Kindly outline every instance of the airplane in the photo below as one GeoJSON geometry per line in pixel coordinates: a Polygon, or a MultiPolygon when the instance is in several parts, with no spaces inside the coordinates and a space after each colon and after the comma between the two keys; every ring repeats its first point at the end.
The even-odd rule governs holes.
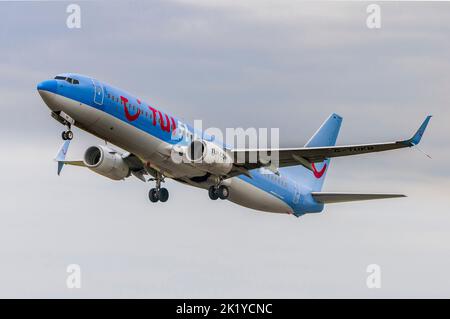
{"type": "Polygon", "coordinates": [[[210,137],[194,131],[193,127],[128,93],[91,77],[73,73],[64,73],[36,85],[39,94],[51,112],[52,117],[67,128],[61,135],[64,141],[55,159],[58,165],[58,176],[65,165],[81,166],[112,180],[122,180],[133,176],[145,182],[155,182],[155,187],[150,188],[149,197],[150,202],[167,202],[170,193],[162,185],[166,178],[207,190],[210,200],[229,200],[239,205],[259,211],[294,215],[298,217],[306,214],[322,212],[326,204],[367,200],[406,197],[402,194],[368,194],[333,192],[321,192],[331,158],[364,154],[417,146],[421,139],[432,116],[427,116],[415,134],[409,139],[383,143],[335,146],[343,118],[337,114],[331,114],[303,147],[271,149],[232,149],[210,137]],[[72,126],[77,127],[123,150],[119,151],[108,144],[87,147],[82,160],[66,160],[69,144],[73,137],[72,126]],[[262,154],[276,152],[278,157],[278,167],[274,167],[262,154]],[[174,161],[173,153],[181,157],[184,161],[174,161]]]}

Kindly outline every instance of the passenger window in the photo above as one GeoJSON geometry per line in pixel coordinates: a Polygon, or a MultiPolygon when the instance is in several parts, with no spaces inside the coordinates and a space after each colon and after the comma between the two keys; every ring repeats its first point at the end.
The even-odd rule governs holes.
{"type": "Polygon", "coordinates": [[[73,79],[73,82],[72,83],[77,85],[78,83],[79,85],[79,80],[73,79]]]}

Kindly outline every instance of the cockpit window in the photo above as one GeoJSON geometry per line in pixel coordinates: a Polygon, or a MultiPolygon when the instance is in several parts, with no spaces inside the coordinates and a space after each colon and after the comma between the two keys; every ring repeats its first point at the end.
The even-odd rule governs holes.
{"type": "Polygon", "coordinates": [[[79,80],[74,79],[69,77],[59,76],[57,76],[53,79],[60,80],[64,80],[71,84],[79,84],[79,80]]]}

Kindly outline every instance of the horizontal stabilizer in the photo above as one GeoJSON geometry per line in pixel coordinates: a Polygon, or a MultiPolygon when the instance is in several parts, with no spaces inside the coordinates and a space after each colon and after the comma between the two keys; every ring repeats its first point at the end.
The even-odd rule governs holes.
{"type": "Polygon", "coordinates": [[[394,198],[407,197],[402,194],[369,194],[341,193],[319,192],[312,192],[311,195],[317,202],[325,204],[346,202],[357,201],[369,200],[382,199],[394,198]]]}

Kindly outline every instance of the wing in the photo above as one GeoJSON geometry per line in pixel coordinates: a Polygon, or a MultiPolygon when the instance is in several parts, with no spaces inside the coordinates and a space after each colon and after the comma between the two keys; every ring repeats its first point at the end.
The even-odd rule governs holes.
{"type": "MultiPolygon", "coordinates": [[[[151,169],[145,167],[144,163],[135,155],[130,153],[122,154],[123,159],[130,169],[131,174],[146,183],[145,175],[152,174],[151,169]]],[[[70,144],[70,140],[66,140],[62,145],[57,154],[55,160],[58,164],[57,174],[60,175],[62,168],[66,165],[85,167],[84,161],[80,160],[65,160],[70,144]]]]}
{"type": "Polygon", "coordinates": [[[148,171],[145,167],[144,163],[142,162],[140,158],[133,154],[129,153],[127,153],[127,154],[123,156],[123,159],[128,166],[129,166],[131,174],[142,181],[145,182],[147,181],[144,175],[148,175],[148,171]]]}
{"type": "Polygon", "coordinates": [[[312,192],[311,195],[317,202],[325,204],[335,203],[348,202],[356,201],[371,200],[380,199],[397,198],[406,197],[405,195],[399,194],[364,194],[342,193],[318,192],[312,192]]]}
{"type": "Polygon", "coordinates": [[[416,132],[410,139],[384,143],[366,144],[339,146],[313,147],[309,147],[285,149],[268,149],[246,150],[231,150],[230,153],[234,162],[234,169],[231,174],[243,174],[243,171],[270,165],[267,159],[271,156],[277,159],[276,152],[278,152],[278,163],[274,162],[272,164],[277,167],[284,167],[298,165],[302,165],[311,170],[313,163],[322,162],[326,159],[336,157],[348,156],[379,152],[415,146],[419,143],[432,116],[427,116],[423,123],[416,132]]]}
{"type": "Polygon", "coordinates": [[[86,166],[83,161],[58,161],[58,163],[61,163],[65,165],[77,166],[84,167],[86,166]]]}

